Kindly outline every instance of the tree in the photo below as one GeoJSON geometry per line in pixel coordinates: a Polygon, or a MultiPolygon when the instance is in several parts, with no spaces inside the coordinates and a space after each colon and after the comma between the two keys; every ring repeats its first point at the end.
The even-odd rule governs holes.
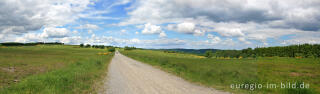
{"type": "Polygon", "coordinates": [[[130,47],[126,46],[125,45],[124,50],[132,50],[137,48],[135,47],[130,47]]]}
{"type": "Polygon", "coordinates": [[[89,44],[88,44],[84,47],[89,48],[92,46],[89,44]]]}
{"type": "Polygon", "coordinates": [[[111,47],[107,50],[110,52],[114,52],[115,50],[115,48],[113,47],[111,47]]]}
{"type": "Polygon", "coordinates": [[[80,44],[80,47],[83,48],[84,46],[84,44],[80,44]]]}
{"type": "Polygon", "coordinates": [[[205,53],[205,57],[210,58],[214,55],[213,54],[211,50],[207,50],[205,53]]]}
{"type": "Polygon", "coordinates": [[[250,48],[241,50],[220,50],[215,52],[214,55],[214,56],[219,57],[232,57],[230,58],[242,56],[243,57],[254,57],[252,58],[259,57],[290,57],[309,58],[319,58],[320,56],[320,45],[318,44],[300,44],[298,45],[293,45],[281,47],[280,46],[274,47],[260,47],[253,49],[250,48]]]}

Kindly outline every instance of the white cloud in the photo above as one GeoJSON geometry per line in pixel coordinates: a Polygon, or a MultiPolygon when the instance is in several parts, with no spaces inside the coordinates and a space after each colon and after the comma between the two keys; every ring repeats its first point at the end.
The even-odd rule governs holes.
{"type": "Polygon", "coordinates": [[[222,42],[223,45],[234,46],[235,46],[235,42],[231,39],[229,38],[227,39],[222,42]]]}
{"type": "Polygon", "coordinates": [[[126,31],[127,30],[123,29],[122,28],[121,33],[126,33],[126,31]]]}
{"type": "Polygon", "coordinates": [[[15,42],[20,42],[24,43],[29,42],[35,42],[44,41],[45,39],[43,35],[44,34],[32,33],[28,33],[26,34],[25,34],[21,37],[17,37],[15,40],[15,42]]]}
{"type": "Polygon", "coordinates": [[[195,24],[191,22],[181,22],[183,23],[175,24],[169,24],[167,25],[167,29],[170,30],[182,33],[188,34],[192,34],[196,36],[201,36],[205,35],[205,31],[203,30],[200,29],[202,28],[197,29],[195,24]]]}
{"type": "Polygon", "coordinates": [[[94,32],[92,30],[88,30],[88,34],[92,34],[94,32]]]}
{"type": "Polygon", "coordinates": [[[127,35],[128,34],[127,30],[123,29],[121,29],[120,32],[121,35],[127,35]]]}
{"type": "Polygon", "coordinates": [[[144,28],[144,25],[137,25],[136,28],[140,29],[144,28]]]}
{"type": "Polygon", "coordinates": [[[205,31],[202,31],[197,29],[197,30],[194,31],[194,35],[197,36],[204,36],[205,35],[205,31]]]}
{"type": "Polygon", "coordinates": [[[191,34],[193,33],[195,28],[195,24],[194,23],[184,22],[185,23],[181,23],[177,25],[177,31],[180,32],[184,33],[191,34]]]}
{"type": "Polygon", "coordinates": [[[7,41],[23,42],[23,43],[30,42],[43,42],[52,41],[49,39],[59,39],[64,38],[69,36],[70,32],[70,31],[65,28],[57,28],[51,27],[48,27],[44,28],[42,33],[28,33],[24,34],[21,36],[14,36],[15,40],[9,40],[7,41]]]}
{"type": "Polygon", "coordinates": [[[75,30],[71,32],[74,34],[78,34],[78,31],[75,30]]]}
{"type": "Polygon", "coordinates": [[[110,8],[111,8],[115,6],[128,4],[129,3],[133,1],[131,0],[118,0],[114,3],[113,3],[109,6],[107,7],[110,8]]]}
{"type": "Polygon", "coordinates": [[[0,15],[1,13],[0,22],[1,22],[0,27],[0,33],[4,34],[19,34],[26,33],[30,31],[40,30],[39,29],[44,26],[49,27],[51,27],[62,26],[73,21],[78,18],[78,14],[87,9],[88,9],[88,5],[92,4],[93,3],[88,0],[83,0],[80,2],[76,2],[73,0],[34,0],[30,1],[26,0],[1,0],[0,3],[0,15]]]}
{"type": "Polygon", "coordinates": [[[180,23],[187,19],[201,17],[207,17],[209,21],[218,22],[231,22],[244,23],[249,22],[260,23],[262,22],[267,23],[277,21],[277,22],[282,21],[285,26],[289,26],[291,28],[306,30],[319,30],[320,20],[320,13],[319,0],[310,0],[306,1],[294,0],[267,0],[263,1],[249,0],[245,1],[239,0],[230,0],[226,1],[216,0],[198,0],[196,3],[192,0],[137,0],[135,4],[133,4],[133,10],[128,13],[130,17],[129,19],[125,21],[120,23],[121,25],[145,23],[148,22],[159,24],[166,23],[180,23]]]}
{"type": "Polygon", "coordinates": [[[285,40],[281,43],[287,45],[298,44],[306,44],[304,43],[313,44],[320,44],[320,38],[316,37],[302,37],[304,38],[300,38],[285,40]]]}
{"type": "Polygon", "coordinates": [[[238,39],[239,41],[244,43],[247,44],[251,44],[251,42],[246,40],[244,37],[239,37],[238,39]]]}
{"type": "Polygon", "coordinates": [[[140,33],[145,34],[158,34],[164,31],[161,30],[161,27],[156,25],[152,25],[151,23],[146,23],[148,24],[145,24],[143,31],[140,33]]]}
{"type": "Polygon", "coordinates": [[[55,39],[63,43],[68,44],[80,44],[82,42],[82,38],[79,36],[74,36],[70,37],[67,37],[55,39]]]}
{"type": "Polygon", "coordinates": [[[246,34],[242,33],[241,29],[237,28],[226,28],[222,27],[218,28],[220,27],[216,28],[215,27],[214,31],[219,33],[220,35],[230,37],[241,37],[245,35],[246,34]]]}
{"type": "MultiPolygon", "coordinates": [[[[320,31],[320,0],[314,0],[303,1],[299,0],[267,0],[263,1],[249,0],[244,1],[240,0],[230,0],[226,1],[216,0],[199,0],[195,3],[194,0],[138,0],[130,7],[134,7],[128,12],[129,18],[119,23],[119,25],[141,24],[149,22],[155,24],[168,24],[167,29],[170,30],[189,34],[200,35],[205,35],[204,32],[216,32],[223,37],[237,39],[241,42],[249,45],[253,39],[254,40],[266,43],[268,39],[282,40],[281,37],[287,35],[295,35],[305,33],[316,32],[320,31]],[[201,33],[195,30],[203,31],[201,33]]],[[[302,34],[306,36],[306,34],[302,34]]]]}
{"type": "Polygon", "coordinates": [[[64,28],[57,28],[51,27],[47,27],[43,29],[43,33],[42,34],[41,33],[42,37],[49,38],[58,38],[67,37],[68,36],[70,31],[68,29],[64,28]]]}
{"type": "Polygon", "coordinates": [[[216,44],[221,42],[221,41],[220,37],[212,35],[213,34],[209,34],[208,33],[207,38],[211,40],[207,41],[213,44],[216,44]]]}
{"type": "Polygon", "coordinates": [[[161,27],[156,25],[152,25],[151,23],[146,23],[144,26],[144,28],[141,33],[144,34],[159,34],[159,37],[166,37],[166,35],[164,31],[162,31],[161,27]]]}
{"type": "Polygon", "coordinates": [[[75,28],[77,29],[99,29],[99,26],[92,24],[84,24],[86,25],[81,25],[78,27],[75,28]]]}
{"type": "Polygon", "coordinates": [[[140,40],[135,38],[130,40],[131,43],[129,44],[133,43],[134,44],[140,43],[140,40]]]}
{"type": "MultiPolygon", "coordinates": [[[[146,47],[150,47],[154,46],[159,47],[197,47],[192,45],[199,47],[214,47],[227,48],[228,44],[244,47],[255,45],[254,42],[260,42],[266,45],[274,45],[268,42],[269,39],[285,44],[308,43],[318,43],[320,35],[319,29],[320,23],[320,0],[309,0],[305,1],[297,0],[266,0],[262,1],[250,0],[226,0],[228,1],[215,0],[184,0],[116,0],[116,3],[108,3],[110,8],[120,5],[124,5],[130,3],[131,6],[124,9],[128,12],[128,18],[124,19],[104,16],[102,14],[112,13],[112,10],[106,9],[107,10],[96,11],[88,6],[97,1],[82,0],[81,2],[74,0],[34,0],[30,1],[26,0],[2,0],[0,3],[0,42],[9,41],[20,41],[24,42],[35,41],[52,41],[52,39],[72,44],[81,41],[86,43],[119,45],[128,44],[133,45],[138,44],[146,47]],[[75,21],[80,17],[91,20],[104,19],[113,19],[115,20],[122,19],[118,25],[135,25],[138,29],[142,29],[141,34],[154,34],[159,35],[160,39],[151,40],[131,39],[120,39],[112,37],[96,36],[92,30],[97,32],[101,25],[98,25],[93,23],[84,25],[75,29],[86,29],[90,35],[86,38],[81,39],[77,36],[73,37],[70,35],[75,35],[77,31],[70,32],[65,25],[75,21]],[[165,29],[187,34],[192,34],[195,36],[204,36],[208,32],[212,34],[207,35],[208,41],[193,41],[185,39],[166,39],[166,32],[162,30],[165,24],[168,24],[165,29]],[[40,33],[29,32],[41,29],[42,27],[44,32],[40,33]],[[281,37],[289,37],[284,39],[281,37]]],[[[126,32],[125,30],[121,30],[120,33],[126,32]]],[[[134,32],[137,34],[140,32],[134,32]]]]}
{"type": "Polygon", "coordinates": [[[162,31],[159,35],[159,37],[166,37],[167,35],[163,32],[162,31]]]}

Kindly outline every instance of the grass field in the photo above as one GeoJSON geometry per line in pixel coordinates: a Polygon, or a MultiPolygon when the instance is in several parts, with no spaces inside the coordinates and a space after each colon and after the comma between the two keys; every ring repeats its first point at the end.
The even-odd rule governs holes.
{"type": "Polygon", "coordinates": [[[64,94],[95,93],[99,89],[95,86],[99,85],[99,81],[106,75],[106,71],[108,64],[112,57],[114,53],[104,54],[96,54],[99,53],[104,53],[108,51],[105,49],[83,48],[78,48],[78,46],[48,45],[39,45],[37,46],[18,46],[8,47],[0,46],[0,94],[10,94],[15,93],[19,94],[23,93],[38,94],[64,94]]]}
{"type": "Polygon", "coordinates": [[[168,72],[172,73],[192,82],[211,87],[221,90],[227,91],[235,93],[270,93],[293,94],[313,94],[320,93],[320,59],[312,58],[303,58],[299,59],[295,58],[275,57],[266,57],[254,59],[253,58],[237,59],[226,59],[204,58],[200,56],[196,56],[191,54],[166,53],[162,51],[142,50],[126,50],[120,52],[132,58],[146,63],[162,69],[168,72]],[[302,85],[302,83],[310,85],[310,88],[281,88],[281,81],[284,84],[289,83],[287,82],[293,83],[297,82],[297,85],[302,85]],[[238,84],[248,84],[254,86],[254,84],[261,84],[262,88],[256,88],[252,89],[247,87],[237,88],[231,88],[232,84],[234,86],[238,84]],[[271,87],[267,88],[267,86],[274,84],[277,86],[272,88],[271,87]]]}

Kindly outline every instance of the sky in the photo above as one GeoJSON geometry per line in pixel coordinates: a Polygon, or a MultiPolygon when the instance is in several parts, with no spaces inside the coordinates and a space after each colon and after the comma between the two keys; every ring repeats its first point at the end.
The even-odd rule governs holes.
{"type": "Polygon", "coordinates": [[[61,42],[66,44],[77,45],[82,44],[121,46],[133,46],[141,48],[176,48],[199,49],[238,49],[275,46],[282,46],[307,43],[312,44],[320,44],[320,0],[0,0],[0,42],[21,42],[25,43],[32,42],[61,42]]]}

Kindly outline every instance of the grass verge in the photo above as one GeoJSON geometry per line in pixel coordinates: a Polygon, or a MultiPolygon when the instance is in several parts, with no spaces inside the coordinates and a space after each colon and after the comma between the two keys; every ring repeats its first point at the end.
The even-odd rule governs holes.
{"type": "Polygon", "coordinates": [[[113,56],[113,53],[105,55],[99,55],[96,53],[105,52],[108,50],[99,49],[83,48],[78,48],[75,46],[60,46],[56,45],[52,46],[45,46],[41,45],[39,46],[31,46],[9,47],[4,47],[0,48],[0,68],[2,68],[0,71],[1,86],[0,93],[3,94],[19,94],[23,93],[30,94],[38,93],[45,94],[79,94],[96,93],[95,83],[102,79],[105,74],[106,70],[108,66],[109,62],[113,56]]]}
{"type": "Polygon", "coordinates": [[[211,87],[218,89],[227,91],[235,93],[273,93],[296,94],[315,94],[320,92],[320,68],[320,60],[313,58],[304,58],[300,59],[292,58],[266,57],[255,59],[223,59],[205,58],[199,57],[189,54],[165,53],[161,51],[143,50],[126,50],[120,52],[132,58],[160,68],[168,72],[172,73],[185,79],[192,82],[211,87]],[[285,84],[290,82],[295,84],[295,81],[299,85],[304,82],[305,84],[309,84],[310,88],[307,89],[303,88],[281,88],[281,83],[285,84]],[[247,84],[252,85],[257,84],[261,84],[264,86],[261,88],[254,88],[254,89],[242,87],[243,88],[231,88],[231,85],[236,85],[238,84],[247,84]],[[278,86],[276,88],[266,87],[269,84],[275,84],[278,86]]]}

